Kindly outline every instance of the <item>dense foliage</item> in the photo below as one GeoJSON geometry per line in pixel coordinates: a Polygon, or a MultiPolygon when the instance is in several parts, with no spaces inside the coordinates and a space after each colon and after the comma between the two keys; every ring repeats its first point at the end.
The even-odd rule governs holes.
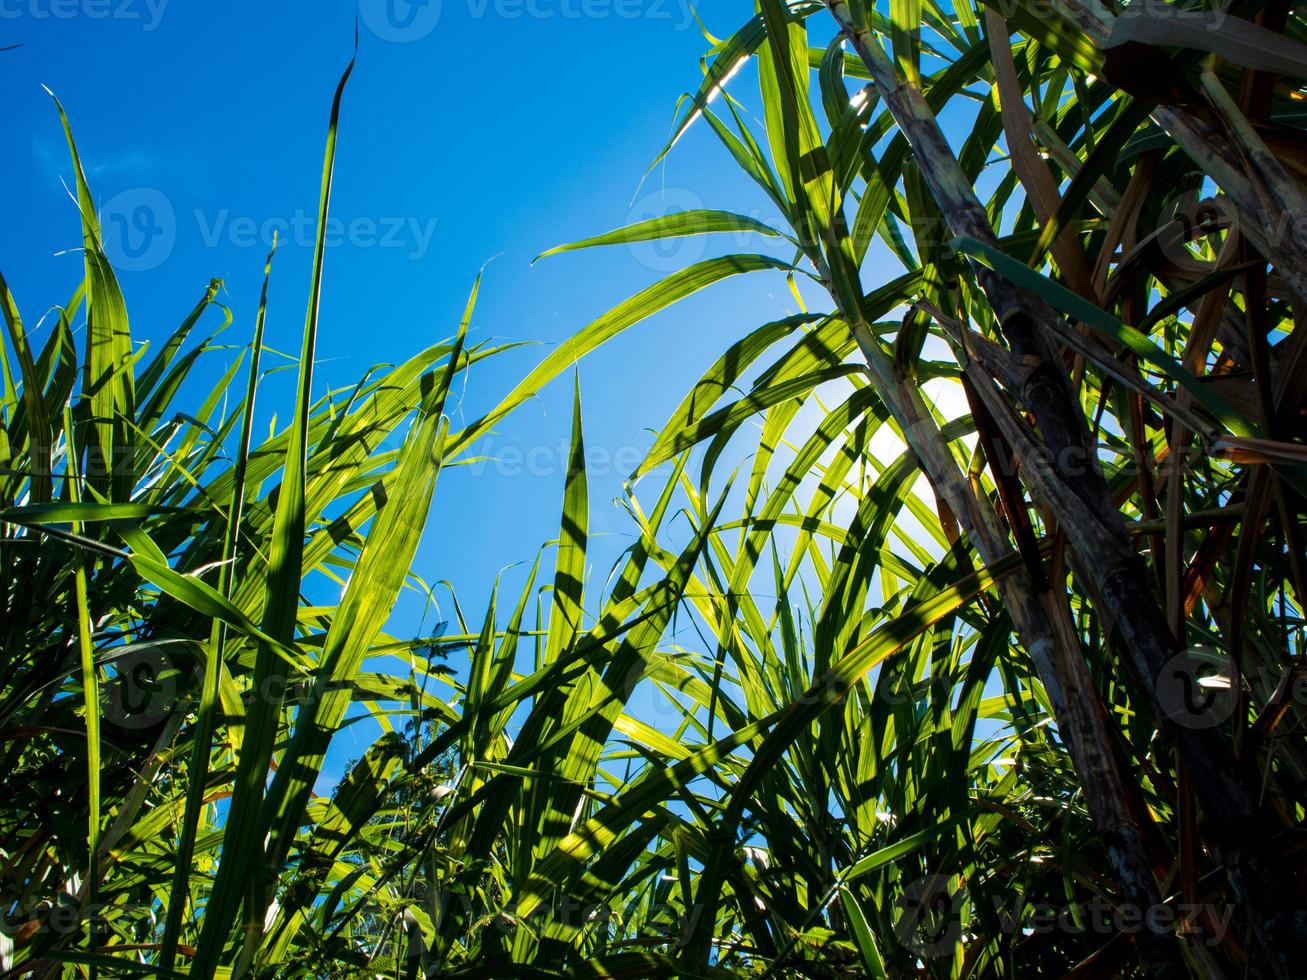
{"type": "MultiPolygon", "coordinates": [[[[293,415],[261,445],[251,432],[265,324],[199,407],[173,404],[194,365],[216,356],[217,283],[158,352],[137,350],[78,164],[87,276],[40,352],[30,348],[16,302],[0,283],[8,330],[0,459],[0,750],[8,793],[0,811],[6,961],[14,973],[251,977],[582,976],[1307,976],[1303,742],[1307,335],[1295,322],[1307,276],[1301,111],[1305,24],[1286,3],[1100,6],[1075,0],[969,3],[759,0],[754,17],[711,49],[678,128],[709,127],[785,223],[707,208],[657,218],[552,251],[706,234],[765,235],[793,251],[709,257],[670,274],[579,331],[476,423],[452,430],[444,405],[454,379],[493,351],[453,339],[337,392],[312,393],[322,247],[319,241],[293,415]],[[635,476],[658,478],[650,495],[625,499],[639,538],[606,580],[587,565],[588,490],[579,395],[558,538],[536,561],[521,592],[427,637],[387,633],[421,531],[439,470],[458,461],[495,422],[592,349],[701,288],[742,273],[789,278],[795,313],[742,334],[684,398],[635,476]],[[332,737],[363,712],[384,730],[327,796],[318,787],[332,737]]],[[[333,111],[319,217],[326,216],[343,79],[333,111]]]]}

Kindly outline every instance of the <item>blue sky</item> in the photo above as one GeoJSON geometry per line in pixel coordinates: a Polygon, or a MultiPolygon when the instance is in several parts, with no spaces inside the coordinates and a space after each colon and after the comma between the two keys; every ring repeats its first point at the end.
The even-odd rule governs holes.
{"type": "MultiPolygon", "coordinates": [[[[350,385],[375,363],[398,361],[454,333],[475,275],[489,259],[472,340],[537,344],[487,362],[473,373],[460,408],[468,421],[492,405],[556,343],[665,274],[712,254],[761,251],[789,258],[768,239],[734,235],[586,251],[530,262],[546,248],[672,211],[706,206],[734,211],[783,227],[771,203],[735,166],[706,125],[692,128],[655,172],[645,173],[672,130],[678,98],[698,86],[707,42],[685,0],[292,0],[203,4],[171,0],[0,0],[0,48],[0,81],[6,94],[7,176],[0,189],[6,233],[0,236],[0,264],[30,328],[54,305],[66,302],[81,277],[80,223],[68,190],[71,166],[47,85],[68,111],[126,297],[135,340],[158,342],[174,330],[214,276],[223,279],[236,322],[223,340],[243,346],[251,336],[265,257],[274,228],[281,239],[270,292],[268,344],[296,352],[304,318],[324,141],[332,92],[353,48],[356,14],[362,26],[358,62],[343,103],[314,390],[350,385]]],[[[616,498],[658,428],[700,375],[731,342],[763,323],[799,312],[783,277],[754,275],[720,283],[623,334],[579,364],[590,466],[589,607],[634,533],[616,498]]],[[[571,378],[567,375],[513,414],[477,449],[497,461],[444,473],[414,570],[425,582],[452,581],[468,617],[478,624],[496,576],[507,568],[500,608],[513,605],[538,548],[557,534],[571,412],[571,378]]],[[[261,427],[292,407],[291,375],[284,372],[261,389],[261,427]]],[[[708,4],[706,28],[725,38],[752,14],[751,2],[708,4]]],[[[374,735],[356,725],[334,747],[327,783],[374,735]]],[[[410,593],[390,625],[397,636],[417,633],[424,602],[410,593]]],[[[863,273],[869,287],[898,271],[884,249],[874,245],[863,273]]],[[[745,71],[730,89],[751,104],[757,82],[745,71]]],[[[703,649],[688,618],[675,639],[703,649]]],[[[899,450],[876,445],[887,463],[899,450]]]]}
{"type": "MultiPolygon", "coordinates": [[[[704,204],[772,216],[705,130],[693,132],[642,186],[640,179],[670,131],[677,96],[698,84],[698,59],[708,47],[684,0],[451,0],[412,7],[404,0],[203,4],[138,0],[3,0],[0,45],[23,45],[0,55],[8,137],[0,262],[30,326],[52,305],[66,301],[80,275],[79,225],[66,190],[71,170],[47,84],[67,108],[126,293],[135,339],[158,341],[175,327],[212,277],[224,278],[236,321],[226,340],[243,344],[251,331],[267,242],[274,227],[282,238],[271,291],[269,342],[283,350],[296,350],[306,297],[312,228],[331,91],[351,53],[356,9],[363,15],[359,63],[344,102],[333,207],[339,242],[328,251],[317,386],[348,384],[376,361],[397,360],[453,332],[477,268],[491,258],[475,325],[476,337],[556,343],[624,297],[712,249],[766,250],[763,241],[617,247],[529,263],[542,249],[655,214],[704,204]]],[[[581,364],[588,441],[595,455],[593,529],[626,542],[629,524],[611,502],[641,449],[703,368],[743,329],[794,311],[782,280],[752,279],[715,288],[631,332],[581,364]]],[[[529,558],[556,530],[571,387],[564,379],[505,423],[488,448],[507,463],[445,478],[417,570],[428,580],[451,578],[475,609],[500,567],[529,558]]],[[[468,411],[487,405],[545,352],[539,347],[504,357],[472,376],[468,411]]],[[[709,28],[726,35],[750,14],[746,4],[732,4],[707,16],[709,28]]]]}
{"type": "MultiPolygon", "coordinates": [[[[464,407],[469,420],[498,399],[546,350],[613,305],[667,273],[713,252],[769,251],[767,240],[682,241],[581,252],[530,265],[533,256],[551,246],[673,210],[709,205],[772,220],[771,205],[734,167],[705,126],[690,131],[664,166],[643,177],[671,130],[678,96],[697,86],[706,42],[685,0],[445,0],[412,7],[402,0],[185,3],[179,0],[0,0],[0,48],[0,80],[6,95],[7,177],[0,189],[6,232],[0,236],[0,262],[30,329],[51,306],[66,302],[81,276],[79,223],[69,192],[71,165],[46,84],[67,109],[128,303],[134,339],[157,342],[175,329],[212,277],[222,277],[236,321],[224,340],[243,345],[251,334],[271,229],[281,236],[270,297],[268,343],[284,352],[297,350],[307,294],[312,234],[331,93],[352,51],[356,11],[362,23],[359,60],[343,105],[333,204],[336,240],[328,251],[315,388],[347,385],[378,361],[396,361],[454,332],[476,271],[491,258],[474,325],[474,340],[539,342],[474,372],[464,407]]],[[[629,332],[580,364],[591,473],[591,585],[597,589],[633,535],[629,517],[613,502],[651,437],[703,370],[744,330],[798,311],[782,278],[752,276],[718,285],[629,332]]],[[[571,378],[563,378],[505,422],[481,449],[501,462],[444,474],[414,571],[427,581],[452,580],[469,616],[478,621],[496,574],[514,562],[528,563],[557,530],[571,408],[571,378]]],[[[706,26],[724,37],[751,15],[751,4],[713,5],[706,26]]],[[[282,376],[261,394],[264,423],[274,405],[284,419],[293,397],[282,376]]],[[[394,630],[416,629],[420,601],[407,597],[394,630]]],[[[504,579],[510,597],[520,590],[523,568],[504,579]]]]}

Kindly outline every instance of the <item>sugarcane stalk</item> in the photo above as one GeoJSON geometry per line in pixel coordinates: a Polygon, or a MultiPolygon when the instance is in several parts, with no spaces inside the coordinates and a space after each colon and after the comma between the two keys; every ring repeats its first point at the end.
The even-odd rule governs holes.
{"type": "MultiPolygon", "coordinates": [[[[1034,419],[1039,436],[1020,430],[1020,419],[997,417],[1036,491],[1057,518],[1079,558],[1077,564],[1121,648],[1127,652],[1148,693],[1158,721],[1180,750],[1207,816],[1210,840],[1228,868],[1231,887],[1247,910],[1267,954],[1281,975],[1294,976],[1301,948],[1287,906],[1276,903],[1269,857],[1264,851],[1265,834],[1253,796],[1240,777],[1232,747],[1219,731],[1187,729],[1168,716],[1158,696],[1157,681],[1167,666],[1180,652],[1096,461],[1082,412],[1078,408],[1053,340],[1064,332],[1061,315],[982,264],[973,261],[974,271],[1012,353],[1027,369],[1020,389],[1014,393],[1034,419]]],[[[998,248],[997,236],[919,87],[900,76],[862,17],[856,17],[846,0],[827,0],[827,6],[864,64],[885,105],[909,143],[927,185],[952,233],[998,248]]],[[[1123,887],[1133,887],[1135,875],[1117,868],[1123,887]]],[[[1094,777],[1076,765],[1082,781],[1094,777]]]]}

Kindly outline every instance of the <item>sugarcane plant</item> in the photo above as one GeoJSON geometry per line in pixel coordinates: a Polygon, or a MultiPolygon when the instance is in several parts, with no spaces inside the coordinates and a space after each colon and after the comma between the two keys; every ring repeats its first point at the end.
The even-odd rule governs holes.
{"type": "MultiPolygon", "coordinates": [[[[454,339],[338,392],[314,395],[312,371],[323,253],[319,239],[291,422],[255,446],[252,415],[263,366],[265,316],[198,411],[172,408],[183,378],[222,349],[187,340],[199,326],[231,329],[216,282],[158,354],[136,350],[74,148],[87,276],[40,353],[32,350],[7,285],[0,290],[17,372],[5,371],[3,491],[4,661],[0,714],[6,780],[34,788],[0,808],[6,963],[14,974],[214,977],[649,976],[935,977],[1304,975],[1303,549],[1307,360],[1294,306],[1305,285],[1300,18],[1285,4],[1113,6],[1000,2],[758,0],[741,29],[710,47],[658,165],[690,127],[709,130],[758,190],[758,202],[654,217],[544,254],[701,235],[764,239],[762,250],[708,256],[669,273],[562,342],[481,418],[454,430],[447,407],[455,379],[496,349],[466,342],[476,291],[454,339]],[[468,458],[477,438],[595,348],[706,287],[747,273],[793,302],[785,317],[740,331],[662,425],[622,497],[634,539],[612,569],[594,569],[581,391],[577,386],[558,534],[475,619],[450,597],[445,627],[397,632],[390,611],[405,585],[435,595],[410,566],[438,472],[468,458]],[[319,785],[336,733],[359,722],[380,733],[334,786],[319,785]]],[[[333,107],[319,219],[326,217],[343,79],[333,107]]]]}
{"type": "MultiPolygon", "coordinates": [[[[855,394],[820,422],[785,476],[795,487],[829,443],[889,423],[909,450],[902,461],[923,477],[950,552],[995,574],[988,628],[1012,632],[1002,656],[1033,676],[1099,855],[1093,877],[1064,862],[1065,907],[1080,909],[1079,887],[1136,914],[1138,927],[1090,944],[1076,914],[1077,953],[996,928],[986,897],[998,868],[984,861],[946,863],[926,889],[963,919],[945,963],[910,956],[896,968],[951,975],[1010,970],[1021,948],[1050,947],[1043,969],[1138,964],[1157,976],[1247,970],[1301,976],[1304,920],[1300,709],[1303,564],[1303,345],[1293,309],[1303,271],[1300,113],[1301,23],[1283,6],[1139,6],[891,3],[888,13],[863,2],[759,2],[752,20],[712,48],[669,147],[692,125],[708,126],[784,221],[761,230],[755,217],[715,210],[683,212],[603,234],[565,249],[715,232],[761,233],[793,244],[788,273],[820,288],[828,311],[761,327],[730,350],[658,437],[664,449],[710,440],[710,464],[743,418],[765,411],[735,562],[720,574],[729,634],[751,623],[738,598],[783,515],[811,536],[822,513],[764,509],[758,483],[795,420],[795,401],[844,373],[855,394]],[[747,65],[757,70],[764,134],[750,130],[751,109],[727,85],[747,65]],[[967,413],[947,421],[925,392],[940,377],[954,382],[967,413]],[[899,277],[864,284],[886,253],[903,268],[899,277]],[[751,377],[748,365],[778,343],[790,345],[783,357],[751,377]],[[718,398],[747,380],[747,397],[718,408],[718,398]]],[[[836,667],[867,641],[865,587],[899,580],[878,530],[883,502],[838,528],[842,549],[814,606],[813,656],[836,667]]],[[[741,779],[716,826],[721,839],[739,843],[766,771],[741,779]]],[[[709,867],[695,892],[702,925],[729,901],[723,867],[709,867]]],[[[700,967],[714,961],[713,937],[700,926],[681,954],[700,967]]],[[[757,256],[712,259],[735,273],[756,268],[757,256]]],[[[721,657],[738,657],[737,640],[721,639],[721,657]]],[[[846,802],[826,815],[849,821],[846,802]]]]}
{"type": "MultiPolygon", "coordinates": [[[[422,732],[449,710],[436,692],[450,641],[439,635],[392,636],[385,629],[401,590],[433,591],[410,571],[439,473],[520,400],[504,402],[478,424],[452,430],[446,406],[457,381],[503,348],[467,341],[477,288],[453,337],[395,364],[376,364],[350,387],[314,392],[313,377],[336,135],[348,69],[332,102],[308,308],[297,361],[279,354],[265,329],[274,242],[250,339],[227,347],[221,335],[238,330],[217,279],[158,350],[133,342],[123,293],[106,254],[95,204],[64,109],[55,101],[71,153],[85,273],[71,300],[55,309],[39,350],[7,282],[0,280],[6,334],[0,462],[0,557],[4,608],[0,725],[6,795],[0,820],[4,930],[0,950],[6,975],[155,973],[244,974],[260,947],[250,921],[268,917],[292,868],[313,885],[312,901],[367,893],[373,882],[357,868],[389,848],[386,814],[356,821],[357,795],[417,754],[422,732]],[[361,713],[379,725],[377,741],[326,796],[316,791],[331,741],[361,713]],[[256,395],[267,376],[291,368],[298,376],[293,412],[263,440],[255,432],[256,395]],[[197,404],[179,404],[179,393],[210,384],[197,404]]],[[[417,774],[436,788],[444,759],[437,759],[417,774]]],[[[393,810],[408,812],[417,789],[406,783],[393,810]]]]}

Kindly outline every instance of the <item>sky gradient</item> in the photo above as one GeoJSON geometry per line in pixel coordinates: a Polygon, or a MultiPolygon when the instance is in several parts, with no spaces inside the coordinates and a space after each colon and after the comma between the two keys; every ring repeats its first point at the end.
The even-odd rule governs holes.
{"type": "MultiPolygon", "coordinates": [[[[374,363],[395,362],[454,333],[475,274],[489,260],[471,340],[538,344],[492,360],[473,373],[460,403],[468,421],[499,399],[548,349],[627,296],[710,253],[779,251],[767,238],[727,236],[585,251],[531,263],[544,249],[669,211],[708,206],[776,221],[771,203],[736,170],[707,127],[692,128],[666,163],[645,174],[671,132],[678,96],[697,87],[707,42],[685,0],[386,0],[203,4],[133,0],[0,0],[0,48],[0,77],[6,93],[7,179],[0,188],[8,232],[0,238],[0,265],[39,344],[41,316],[70,297],[83,272],[70,160],[47,85],[66,107],[128,305],[134,341],[158,343],[175,329],[214,276],[222,279],[235,322],[220,340],[236,350],[251,337],[266,253],[275,228],[281,241],[272,276],[267,341],[275,350],[294,352],[303,326],[322,156],[332,91],[353,50],[356,13],[361,24],[358,63],[342,105],[314,392],[354,383],[374,363]]],[[[624,481],[684,393],[730,342],[758,324],[799,312],[782,277],[730,279],[633,329],[580,363],[591,486],[590,586],[597,590],[634,534],[631,520],[616,504],[624,481]]],[[[526,563],[557,533],[571,411],[571,378],[560,378],[479,446],[492,461],[444,473],[414,570],[427,582],[451,581],[469,616],[478,622],[496,575],[514,563],[526,563]]],[[[260,389],[261,431],[293,404],[290,371],[260,389]]],[[[742,4],[714,8],[705,26],[720,37],[736,29],[751,12],[742,4]]],[[[401,600],[396,631],[415,628],[424,603],[412,594],[401,600]]],[[[201,386],[230,362],[220,354],[194,382],[201,386]]],[[[521,590],[521,566],[504,576],[509,595],[521,590]]]]}
{"type": "MultiPolygon", "coordinates": [[[[697,84],[706,41],[683,0],[450,0],[422,5],[364,0],[358,65],[343,104],[315,388],[352,383],[373,363],[398,360],[452,333],[477,270],[490,260],[474,327],[474,340],[558,342],[631,293],[709,252],[768,250],[765,239],[705,243],[699,240],[597,250],[530,263],[545,248],[657,214],[706,204],[771,217],[705,129],[680,142],[669,163],[640,181],[670,131],[677,97],[697,84]]],[[[322,152],[332,90],[352,51],[356,7],[351,2],[236,2],[214,5],[84,0],[4,0],[0,45],[22,45],[0,55],[9,138],[0,261],[29,325],[70,295],[82,272],[69,158],[46,85],[58,95],[69,114],[127,300],[135,340],[157,342],[174,329],[213,277],[223,278],[236,322],[222,339],[235,347],[249,340],[271,230],[281,236],[270,296],[269,343],[282,351],[296,350],[305,307],[322,152]]],[[[611,502],[641,451],[701,370],[743,329],[795,311],[782,281],[753,278],[716,287],[630,332],[580,365],[592,467],[595,532],[629,538],[629,523],[611,502]]],[[[525,560],[556,531],[571,388],[562,380],[513,416],[483,448],[499,460],[443,479],[417,569],[426,579],[451,579],[474,605],[503,565],[525,560]]],[[[473,375],[465,398],[469,414],[496,399],[545,352],[536,346],[493,361],[473,375]]],[[[727,33],[748,13],[717,9],[716,32],[727,33]]],[[[273,380],[261,405],[283,401],[273,380]]]]}

